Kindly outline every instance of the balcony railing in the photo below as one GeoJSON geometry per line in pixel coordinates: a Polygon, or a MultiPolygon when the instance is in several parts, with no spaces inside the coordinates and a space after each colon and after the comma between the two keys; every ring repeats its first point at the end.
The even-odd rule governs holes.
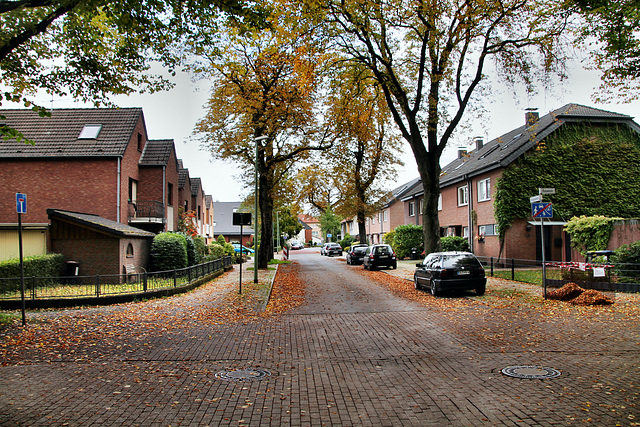
{"type": "Polygon", "coordinates": [[[163,202],[153,201],[144,201],[138,200],[134,203],[129,201],[129,223],[153,222],[158,223],[165,223],[165,211],[163,202]]]}

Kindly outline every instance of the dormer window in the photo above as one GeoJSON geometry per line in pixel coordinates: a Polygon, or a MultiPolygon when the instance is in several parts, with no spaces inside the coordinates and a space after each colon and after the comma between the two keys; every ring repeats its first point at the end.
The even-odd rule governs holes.
{"type": "Polygon", "coordinates": [[[85,124],[79,136],[78,135],[78,139],[97,139],[98,136],[102,128],[102,124],[85,124]]]}

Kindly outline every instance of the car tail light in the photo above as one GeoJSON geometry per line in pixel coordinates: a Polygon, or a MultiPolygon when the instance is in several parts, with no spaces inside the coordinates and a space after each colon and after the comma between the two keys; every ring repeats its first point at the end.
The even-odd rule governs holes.
{"type": "Polygon", "coordinates": [[[446,269],[441,269],[440,272],[440,278],[445,278],[449,276],[450,275],[450,271],[446,269]]]}

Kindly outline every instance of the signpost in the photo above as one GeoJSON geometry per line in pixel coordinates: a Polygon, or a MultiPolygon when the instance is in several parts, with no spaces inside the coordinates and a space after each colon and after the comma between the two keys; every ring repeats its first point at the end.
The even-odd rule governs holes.
{"type": "Polygon", "coordinates": [[[552,203],[543,202],[543,194],[555,194],[555,188],[539,188],[539,194],[530,198],[532,209],[532,214],[533,218],[540,218],[541,232],[541,241],[542,263],[543,279],[542,277],[544,292],[544,299],[548,298],[547,297],[546,274],[545,243],[544,242],[544,218],[553,218],[553,208],[552,203]]]}
{"type": "Polygon", "coordinates": [[[19,235],[19,249],[20,271],[21,295],[22,324],[22,326],[26,326],[25,301],[24,267],[23,252],[22,225],[22,214],[27,214],[27,198],[26,194],[22,193],[16,193],[16,205],[18,217],[19,235]]]}
{"type": "MultiPolygon", "coordinates": [[[[243,244],[243,225],[251,225],[251,213],[247,213],[233,212],[232,222],[234,226],[240,225],[240,255],[239,290],[239,294],[242,294],[242,268],[244,247],[243,244]]],[[[257,268],[256,264],[253,268],[257,268]]]]}

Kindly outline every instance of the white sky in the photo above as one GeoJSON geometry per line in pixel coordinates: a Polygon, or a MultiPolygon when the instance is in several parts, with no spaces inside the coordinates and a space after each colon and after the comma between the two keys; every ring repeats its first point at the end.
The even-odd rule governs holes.
{"type": "MultiPolygon", "coordinates": [[[[210,154],[199,147],[190,137],[196,123],[204,114],[204,106],[208,93],[207,83],[203,81],[196,83],[192,82],[188,75],[180,74],[175,81],[177,86],[170,91],[146,95],[119,96],[112,99],[117,105],[123,107],[143,107],[149,139],[174,139],[178,157],[182,158],[192,177],[201,177],[206,194],[212,195],[215,201],[239,201],[249,192],[242,186],[238,176],[240,172],[238,165],[212,160],[210,154]]],[[[591,98],[599,83],[598,74],[581,69],[578,65],[565,83],[557,84],[552,91],[541,93],[534,97],[522,96],[517,102],[509,88],[493,85],[491,98],[485,106],[487,114],[475,121],[470,134],[453,139],[440,162],[444,166],[455,158],[457,147],[470,144],[475,136],[483,136],[486,142],[524,124],[525,108],[538,108],[541,116],[568,103],[577,103],[636,117],[640,116],[640,101],[628,104],[595,104],[591,98]]],[[[406,166],[399,172],[398,181],[387,185],[391,189],[418,176],[411,150],[407,145],[403,157],[406,166]]],[[[84,107],[72,101],[55,99],[40,103],[55,108],[84,107]]]]}

